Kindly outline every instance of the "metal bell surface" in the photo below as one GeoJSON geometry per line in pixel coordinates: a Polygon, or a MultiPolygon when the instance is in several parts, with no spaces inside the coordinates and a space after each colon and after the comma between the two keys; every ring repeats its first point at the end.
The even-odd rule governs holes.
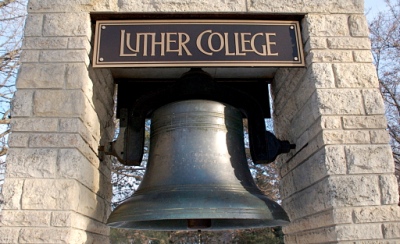
{"type": "Polygon", "coordinates": [[[289,222],[288,216],[280,205],[263,195],[254,182],[247,163],[244,145],[242,115],[240,111],[231,106],[214,101],[202,100],[188,100],[168,104],[154,111],[151,123],[151,132],[149,158],[144,178],[136,192],[113,211],[108,220],[108,226],[121,228],[160,230],[218,230],[280,226],[289,222]]]}

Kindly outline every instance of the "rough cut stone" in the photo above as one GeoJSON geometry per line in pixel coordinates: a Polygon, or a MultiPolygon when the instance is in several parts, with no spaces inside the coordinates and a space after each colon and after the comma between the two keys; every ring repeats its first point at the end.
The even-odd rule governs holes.
{"type": "Polygon", "coordinates": [[[24,182],[24,180],[20,179],[6,178],[2,189],[3,199],[4,197],[4,202],[3,209],[8,210],[12,210],[21,209],[21,202],[22,190],[24,182]]]}
{"type": "Polygon", "coordinates": [[[353,214],[355,223],[367,223],[393,221],[397,221],[400,217],[400,208],[397,206],[371,206],[373,207],[368,207],[358,208],[354,209],[353,214]]]}
{"type": "Polygon", "coordinates": [[[0,243],[9,244],[18,243],[18,238],[20,229],[18,228],[13,228],[1,227],[0,230],[0,243]]]}
{"type": "Polygon", "coordinates": [[[346,158],[348,167],[348,171],[350,174],[373,173],[389,173],[394,171],[394,166],[393,159],[391,156],[391,149],[389,145],[371,145],[365,146],[359,145],[361,146],[345,146],[346,158]]]}
{"type": "Polygon", "coordinates": [[[19,74],[19,78],[17,84],[17,88],[64,88],[64,82],[65,70],[66,68],[64,64],[22,64],[19,74]]]}
{"type": "Polygon", "coordinates": [[[13,211],[3,210],[1,213],[0,222],[0,226],[33,226],[42,227],[49,226],[50,224],[50,212],[42,211],[13,211]]]}
{"type": "Polygon", "coordinates": [[[371,64],[334,64],[333,66],[334,74],[335,72],[337,86],[340,88],[362,88],[366,87],[373,88],[378,87],[378,80],[374,66],[371,64]]]}
{"type": "Polygon", "coordinates": [[[23,45],[23,49],[63,49],[67,48],[68,44],[68,38],[62,37],[51,38],[47,37],[25,37],[25,39],[23,45]]]}
{"type": "Polygon", "coordinates": [[[264,12],[281,12],[285,13],[290,12],[301,12],[305,13],[309,12],[326,13],[338,13],[348,12],[355,13],[363,13],[363,2],[358,0],[347,1],[345,0],[330,1],[310,0],[306,1],[298,0],[294,0],[289,3],[285,1],[274,1],[270,2],[261,0],[252,0],[248,1],[249,11],[264,12]]]}
{"type": "Polygon", "coordinates": [[[364,99],[365,109],[365,110],[368,115],[383,114],[385,113],[385,108],[382,97],[378,89],[367,89],[369,90],[364,90],[362,91],[364,99]]]}
{"type": "Polygon", "coordinates": [[[369,129],[385,129],[387,126],[387,122],[386,118],[382,115],[378,116],[344,116],[343,119],[343,127],[346,129],[362,129],[360,128],[369,129]]]}
{"type": "Polygon", "coordinates": [[[361,93],[359,90],[353,89],[340,90],[338,89],[323,89],[325,90],[320,90],[316,93],[314,97],[316,105],[320,110],[321,115],[359,115],[364,114],[364,111],[361,93]]]}
{"type": "Polygon", "coordinates": [[[59,179],[55,180],[49,179],[27,179],[24,185],[23,191],[22,202],[22,208],[32,210],[36,209],[38,210],[42,209],[53,210],[76,210],[78,203],[75,199],[77,199],[79,195],[79,187],[75,180],[67,180],[59,179]]]}
{"type": "Polygon", "coordinates": [[[181,0],[147,0],[135,1],[123,0],[119,2],[119,10],[122,12],[183,12],[246,12],[246,1],[244,0],[181,0]]]}
{"type": "Polygon", "coordinates": [[[28,14],[26,21],[24,32],[24,34],[26,37],[33,36],[42,36],[42,31],[44,14],[28,14]]]}
{"type": "Polygon", "coordinates": [[[378,181],[378,177],[373,175],[355,175],[353,176],[343,176],[333,177],[329,178],[329,193],[328,191],[329,201],[327,202],[331,202],[333,207],[349,207],[379,205],[380,203],[380,191],[378,181]]]}
{"type": "Polygon", "coordinates": [[[367,37],[369,34],[369,30],[367,20],[365,16],[363,15],[351,15],[349,18],[349,20],[350,32],[352,36],[358,36],[367,37]]]}
{"type": "Polygon", "coordinates": [[[51,37],[52,36],[87,36],[89,39],[91,32],[90,21],[90,17],[88,13],[81,13],[66,13],[46,14],[44,17],[44,23],[43,36],[51,37]]]}
{"type": "Polygon", "coordinates": [[[381,189],[381,202],[386,205],[390,204],[394,205],[399,203],[399,197],[398,186],[396,185],[397,181],[396,176],[392,174],[388,174],[390,175],[383,175],[379,176],[379,182],[381,189]]]}
{"type": "Polygon", "coordinates": [[[306,24],[306,28],[303,34],[303,38],[307,41],[308,37],[327,37],[334,36],[338,37],[343,36],[349,36],[349,31],[348,26],[347,15],[337,14],[328,15],[320,14],[310,14],[305,17],[306,24]]]}
{"type": "Polygon", "coordinates": [[[363,49],[370,50],[371,46],[370,40],[367,38],[357,38],[345,37],[342,37],[338,38],[329,38],[327,39],[328,47],[332,49],[343,49],[354,50],[363,49]]]}
{"type": "Polygon", "coordinates": [[[23,89],[16,91],[12,102],[12,115],[16,117],[23,116],[31,116],[33,108],[32,104],[33,100],[33,91],[31,90],[21,90],[23,89]]]}
{"type": "Polygon", "coordinates": [[[335,231],[337,235],[337,240],[367,240],[374,239],[383,238],[382,232],[380,224],[366,224],[360,225],[362,224],[358,225],[342,225],[335,227],[335,231]]]}
{"type": "Polygon", "coordinates": [[[10,149],[8,156],[7,165],[7,176],[10,177],[33,178],[54,178],[56,170],[56,166],[55,161],[57,157],[57,150],[53,149],[10,149]]]}

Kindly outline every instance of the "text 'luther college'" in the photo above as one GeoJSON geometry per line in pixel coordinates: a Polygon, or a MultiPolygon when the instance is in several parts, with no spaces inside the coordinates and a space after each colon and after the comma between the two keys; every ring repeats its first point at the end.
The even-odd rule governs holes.
{"type": "Polygon", "coordinates": [[[275,40],[277,33],[245,33],[247,32],[223,33],[215,32],[208,30],[203,31],[192,40],[188,33],[180,32],[165,32],[157,33],[153,32],[145,33],[135,33],[132,38],[132,33],[125,32],[127,30],[121,30],[120,49],[120,57],[137,56],[164,56],[168,53],[177,53],[178,56],[192,56],[193,50],[190,49],[194,47],[204,55],[211,56],[215,53],[219,53],[228,56],[246,56],[249,52],[261,56],[278,56],[279,52],[274,52],[274,47],[278,44],[275,40]],[[190,45],[194,40],[196,45],[190,45]]]}

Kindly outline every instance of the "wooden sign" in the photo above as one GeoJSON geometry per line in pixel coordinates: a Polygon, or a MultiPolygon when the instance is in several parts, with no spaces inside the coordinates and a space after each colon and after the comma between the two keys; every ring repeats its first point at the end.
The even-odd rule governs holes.
{"type": "Polygon", "coordinates": [[[221,67],[261,67],[304,66],[304,60],[299,23],[295,21],[256,21],[234,20],[145,20],[141,21],[97,21],[96,25],[95,42],[93,61],[93,67],[221,67]]]}

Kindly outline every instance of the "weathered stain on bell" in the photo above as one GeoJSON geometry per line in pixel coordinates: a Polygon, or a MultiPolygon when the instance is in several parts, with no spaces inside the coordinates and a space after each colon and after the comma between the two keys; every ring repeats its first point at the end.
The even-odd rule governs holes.
{"type": "Polygon", "coordinates": [[[276,203],[264,196],[254,183],[246,160],[243,135],[242,115],[240,111],[230,106],[218,102],[203,100],[189,100],[169,104],[157,109],[154,113],[152,119],[151,137],[148,163],[146,172],[143,180],[137,191],[128,199],[114,210],[109,219],[108,224],[115,227],[139,229],[170,230],[186,230],[206,228],[212,230],[264,227],[282,225],[290,221],[282,208],[276,203]]]}

